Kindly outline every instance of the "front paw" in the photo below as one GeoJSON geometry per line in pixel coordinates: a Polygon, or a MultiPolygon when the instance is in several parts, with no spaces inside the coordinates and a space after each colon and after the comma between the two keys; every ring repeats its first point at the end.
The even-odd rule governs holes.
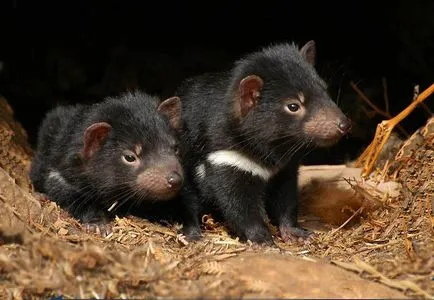
{"type": "Polygon", "coordinates": [[[112,229],[111,225],[105,222],[88,222],[90,223],[85,223],[84,222],[83,227],[86,233],[90,233],[100,235],[101,237],[105,237],[111,234],[112,233],[112,229]]]}
{"type": "Polygon", "coordinates": [[[254,243],[271,245],[272,243],[273,245],[273,239],[268,227],[264,224],[253,225],[248,227],[245,231],[245,239],[250,241],[254,243]]]}
{"type": "Polygon", "coordinates": [[[184,225],[184,226],[182,229],[182,233],[186,238],[189,242],[201,240],[202,236],[200,227],[192,225],[184,225]]]}
{"type": "Polygon", "coordinates": [[[314,232],[311,231],[307,229],[299,227],[295,227],[287,225],[280,225],[279,227],[280,235],[284,242],[288,242],[289,241],[294,243],[297,242],[306,242],[306,241],[314,236],[314,232]]]}
{"type": "Polygon", "coordinates": [[[34,191],[33,190],[32,194],[38,201],[43,202],[47,202],[51,201],[47,195],[46,194],[34,191]]]}

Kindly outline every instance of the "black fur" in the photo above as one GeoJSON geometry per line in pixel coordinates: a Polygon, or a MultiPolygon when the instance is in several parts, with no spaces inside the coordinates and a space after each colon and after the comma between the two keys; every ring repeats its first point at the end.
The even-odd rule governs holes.
{"type": "Polygon", "coordinates": [[[248,239],[255,242],[271,241],[271,235],[266,225],[266,212],[274,224],[278,225],[283,236],[305,236],[309,233],[305,230],[297,227],[297,175],[299,162],[306,150],[312,146],[324,146],[337,141],[342,134],[336,132],[339,123],[347,125],[346,117],[329,97],[326,84],[318,75],[313,66],[315,51],[315,47],[306,52],[291,44],[279,44],[255,52],[236,62],[232,69],[223,73],[207,74],[188,79],[179,87],[176,94],[183,100],[183,129],[182,142],[183,150],[186,154],[183,160],[184,168],[187,172],[185,188],[182,192],[185,207],[184,216],[184,233],[192,240],[200,237],[199,216],[213,208],[222,215],[231,231],[244,240],[248,239]],[[275,175],[268,181],[231,167],[211,165],[205,161],[208,154],[218,150],[237,150],[264,167],[275,171],[275,175]],[[238,117],[236,112],[237,95],[241,80],[251,75],[259,76],[263,82],[257,104],[243,117],[238,117]],[[283,100],[297,98],[300,92],[304,93],[305,103],[305,112],[303,117],[293,116],[284,111],[283,100]],[[195,174],[195,168],[202,163],[206,165],[206,178],[202,181],[195,174]],[[305,124],[317,124],[314,129],[305,124]]]}
{"type": "Polygon", "coordinates": [[[30,175],[36,190],[46,195],[83,223],[95,223],[110,219],[115,214],[121,215],[127,213],[132,206],[141,202],[158,201],[146,187],[136,188],[135,181],[139,175],[155,166],[160,166],[162,170],[153,176],[165,176],[165,172],[176,171],[183,175],[176,152],[177,140],[175,132],[169,118],[157,112],[160,103],[159,99],[140,92],[124,94],[116,98],[108,98],[100,103],[88,106],[81,105],[58,107],[48,112],[39,130],[37,150],[31,168],[30,175]],[[83,158],[84,134],[87,127],[98,122],[107,122],[112,128],[101,148],[89,159],[83,158]],[[142,152],[138,157],[141,164],[135,169],[120,160],[125,150],[133,151],[137,144],[142,145],[142,152]],[[48,176],[53,171],[57,171],[65,181],[48,176]],[[116,201],[120,203],[109,213],[108,208],[116,201]],[[172,162],[171,166],[166,162],[172,162]]]}

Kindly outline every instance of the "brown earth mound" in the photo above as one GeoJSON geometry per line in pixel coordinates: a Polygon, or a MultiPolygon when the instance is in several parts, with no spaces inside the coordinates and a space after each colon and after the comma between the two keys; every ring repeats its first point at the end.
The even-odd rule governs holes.
{"type": "Polygon", "coordinates": [[[0,143],[1,164],[0,175],[0,293],[8,299],[39,298],[60,295],[70,298],[139,298],[162,297],[187,298],[210,297],[355,298],[432,298],[434,294],[434,229],[433,207],[434,191],[434,117],[427,126],[405,142],[393,163],[387,163],[368,180],[358,178],[359,170],[342,166],[306,167],[301,169],[303,212],[300,222],[318,232],[312,242],[303,244],[284,244],[276,234],[274,246],[267,247],[241,243],[229,236],[222,225],[215,223],[210,216],[204,217],[205,238],[197,243],[187,243],[177,232],[177,224],[163,226],[133,217],[114,220],[113,234],[105,238],[83,232],[80,225],[52,202],[32,194],[30,182],[25,175],[32,154],[17,124],[13,123],[12,110],[3,104],[0,108],[0,134],[7,133],[8,138],[0,143]]]}

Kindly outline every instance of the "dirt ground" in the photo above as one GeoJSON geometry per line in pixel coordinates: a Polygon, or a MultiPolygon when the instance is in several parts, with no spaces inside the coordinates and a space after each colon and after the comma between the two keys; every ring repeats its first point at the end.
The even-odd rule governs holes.
{"type": "Polygon", "coordinates": [[[106,238],[84,233],[79,224],[50,201],[34,195],[26,173],[32,156],[31,150],[26,143],[26,136],[20,125],[13,121],[13,113],[4,99],[0,99],[0,294],[9,299],[36,299],[62,295],[68,298],[198,298],[202,297],[291,298],[434,298],[434,118],[399,147],[400,151],[374,172],[368,180],[360,179],[360,169],[343,166],[317,166],[301,168],[301,180],[302,210],[300,220],[305,227],[313,229],[317,234],[310,243],[283,244],[274,227],[275,241],[274,246],[261,246],[240,242],[228,235],[223,225],[215,222],[211,216],[204,216],[203,223],[205,235],[202,241],[188,244],[177,232],[178,224],[160,225],[132,217],[115,219],[113,233],[106,238]]]}

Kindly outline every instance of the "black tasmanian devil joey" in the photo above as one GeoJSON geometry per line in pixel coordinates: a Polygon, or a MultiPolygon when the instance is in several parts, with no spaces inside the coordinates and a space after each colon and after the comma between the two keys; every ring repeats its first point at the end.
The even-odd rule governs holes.
{"type": "Polygon", "coordinates": [[[98,103],[91,105],[60,106],[48,112],[39,129],[37,150],[31,166],[30,176],[36,191],[46,195],[49,199],[56,202],[84,224],[87,230],[99,232],[104,235],[109,232],[108,221],[116,214],[120,215],[130,212],[131,208],[139,207],[141,203],[159,202],[172,199],[178,194],[184,181],[184,172],[178,158],[178,144],[176,133],[180,126],[181,104],[179,97],[172,97],[160,103],[159,99],[141,92],[136,91],[123,94],[119,97],[109,97],[98,103]]]}
{"type": "Polygon", "coordinates": [[[327,85],[317,73],[314,67],[316,50],[314,41],[309,41],[302,48],[287,43],[274,45],[248,55],[236,62],[231,70],[221,73],[205,74],[185,80],[175,94],[182,99],[183,130],[182,139],[183,164],[186,171],[186,182],[181,193],[183,201],[184,234],[191,240],[200,238],[200,214],[212,210],[222,217],[231,231],[243,240],[249,239],[253,242],[270,242],[272,238],[266,223],[267,217],[278,226],[282,239],[309,237],[310,231],[297,226],[297,184],[298,168],[301,158],[309,148],[332,146],[351,130],[351,122],[331,99],[327,91],[327,85]]]}

